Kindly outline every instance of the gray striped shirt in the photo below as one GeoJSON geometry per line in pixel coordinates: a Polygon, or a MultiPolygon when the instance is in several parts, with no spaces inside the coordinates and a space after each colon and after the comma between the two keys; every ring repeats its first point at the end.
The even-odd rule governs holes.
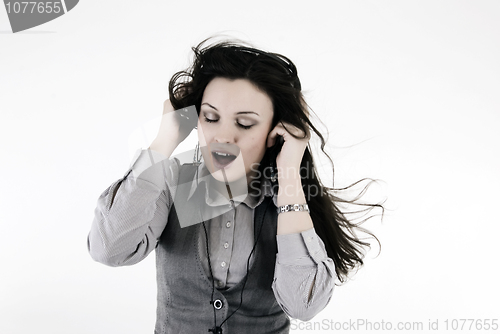
{"type": "MultiPolygon", "coordinates": [[[[144,259],[155,247],[167,223],[168,215],[174,199],[179,176],[180,162],[177,158],[166,159],[162,154],[148,149],[138,151],[127,173],[104,191],[98,199],[94,220],[88,238],[89,252],[94,260],[111,266],[132,265],[144,259]]],[[[304,321],[312,318],[327,305],[332,295],[336,276],[333,261],[327,256],[324,244],[313,228],[302,232],[276,236],[278,251],[272,288],[277,300],[287,315],[304,321]]],[[[269,180],[262,176],[259,196],[245,196],[235,197],[233,205],[223,196],[206,188],[206,204],[212,207],[223,208],[223,213],[205,221],[208,237],[210,261],[216,289],[226,289],[238,283],[246,274],[247,260],[254,243],[254,210],[263,200],[265,195],[272,196],[276,206],[277,197],[269,180]]],[[[204,233],[200,233],[201,252],[205,257],[201,259],[206,273],[210,278],[210,274],[206,252],[206,239],[204,233]]],[[[199,166],[200,176],[207,169],[203,163],[199,166]]],[[[192,193],[198,183],[192,182],[192,193]]],[[[250,260],[250,267],[253,260],[253,254],[250,260]]]]}

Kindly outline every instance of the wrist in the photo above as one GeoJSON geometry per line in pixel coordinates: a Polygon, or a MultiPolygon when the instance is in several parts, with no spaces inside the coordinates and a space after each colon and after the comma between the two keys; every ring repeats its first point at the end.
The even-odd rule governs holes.
{"type": "Polygon", "coordinates": [[[166,157],[169,158],[172,154],[175,149],[178,145],[175,141],[157,137],[151,144],[149,147],[149,149],[153,150],[162,154],[166,157]]]}
{"type": "Polygon", "coordinates": [[[298,203],[306,203],[305,197],[300,178],[289,178],[287,179],[283,179],[279,184],[277,198],[277,205],[279,206],[298,203]]]}
{"type": "Polygon", "coordinates": [[[290,184],[296,184],[297,182],[301,183],[300,168],[294,167],[277,167],[277,172],[278,170],[277,176],[278,182],[280,185],[285,184],[283,185],[290,184]]]}
{"type": "Polygon", "coordinates": [[[302,211],[309,212],[309,208],[307,203],[304,203],[300,204],[296,203],[294,204],[288,204],[279,206],[277,209],[278,214],[288,212],[298,212],[302,211]]]}

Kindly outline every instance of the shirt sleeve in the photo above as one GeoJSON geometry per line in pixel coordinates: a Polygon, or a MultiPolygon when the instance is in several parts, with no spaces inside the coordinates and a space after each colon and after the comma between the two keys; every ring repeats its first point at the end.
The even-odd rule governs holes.
{"type": "Polygon", "coordinates": [[[305,321],[310,320],[327,306],[332,296],[336,277],[333,260],[327,256],[326,250],[323,242],[317,235],[313,227],[303,232],[283,235],[277,235],[278,252],[276,261],[275,274],[272,286],[276,299],[285,313],[290,317],[305,321]]]}
{"type": "Polygon", "coordinates": [[[179,167],[179,159],[168,159],[160,153],[148,149],[138,151],[129,169],[122,178],[110,185],[98,198],[91,229],[87,240],[87,244],[90,255],[94,260],[110,266],[121,266],[134,264],[142,260],[155,248],[162,233],[167,223],[168,216],[175,194],[175,185],[178,181],[179,167]]]}

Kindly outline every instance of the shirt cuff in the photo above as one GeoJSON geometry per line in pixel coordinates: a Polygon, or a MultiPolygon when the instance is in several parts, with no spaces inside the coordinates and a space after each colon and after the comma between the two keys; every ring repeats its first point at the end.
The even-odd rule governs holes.
{"type": "Polygon", "coordinates": [[[278,262],[281,264],[298,265],[312,265],[320,263],[327,258],[325,247],[321,240],[317,235],[314,228],[298,233],[278,235],[277,234],[278,257],[278,262]]]}

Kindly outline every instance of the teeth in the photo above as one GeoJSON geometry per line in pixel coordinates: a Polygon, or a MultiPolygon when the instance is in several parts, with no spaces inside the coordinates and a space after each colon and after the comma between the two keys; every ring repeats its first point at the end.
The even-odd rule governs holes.
{"type": "Polygon", "coordinates": [[[213,152],[217,155],[223,156],[227,157],[232,155],[230,154],[217,152],[213,152]]]}

